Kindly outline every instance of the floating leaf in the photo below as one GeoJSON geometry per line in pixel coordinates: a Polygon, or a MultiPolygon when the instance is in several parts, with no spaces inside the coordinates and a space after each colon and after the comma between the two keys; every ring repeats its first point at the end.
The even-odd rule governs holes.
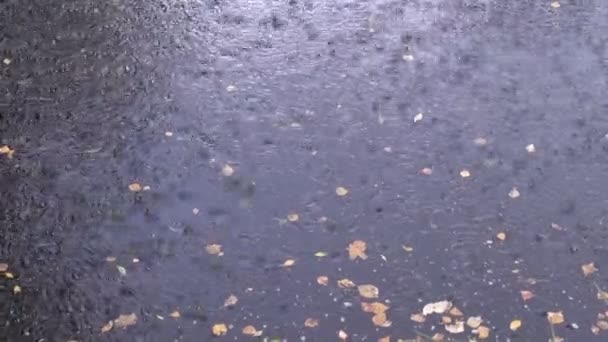
{"type": "Polygon", "coordinates": [[[380,314],[376,314],[372,317],[372,321],[374,325],[381,327],[388,327],[392,325],[392,322],[388,320],[386,314],[384,313],[378,313],[380,314]]]}
{"type": "Polygon", "coordinates": [[[140,183],[135,182],[130,184],[129,185],[128,187],[131,192],[139,192],[143,190],[143,188],[140,183]]]}
{"type": "Polygon", "coordinates": [[[420,313],[414,313],[416,314],[412,314],[410,317],[411,320],[418,323],[424,323],[426,319],[424,315],[420,313]]]}
{"type": "Polygon", "coordinates": [[[602,330],[608,330],[608,322],[606,321],[601,320],[596,322],[597,327],[602,330]]]}
{"type": "Polygon", "coordinates": [[[134,312],[130,314],[122,314],[117,317],[113,322],[113,325],[118,328],[125,328],[132,325],[136,324],[137,320],[137,316],[134,312]]]}
{"type": "Polygon", "coordinates": [[[473,141],[475,145],[480,146],[485,146],[487,143],[487,139],[482,137],[478,137],[473,140],[473,141]]]}
{"type": "Polygon", "coordinates": [[[591,328],[591,332],[595,335],[599,335],[600,331],[600,328],[595,325],[592,325],[591,328]]]}
{"type": "Polygon", "coordinates": [[[458,321],[453,324],[447,325],[444,326],[446,330],[447,331],[453,334],[457,334],[461,333],[465,331],[464,322],[462,321],[458,321]]]}
{"type": "Polygon", "coordinates": [[[442,324],[451,324],[452,322],[452,318],[448,316],[442,316],[441,320],[442,324]]]}
{"type": "Polygon", "coordinates": [[[431,340],[435,342],[443,341],[445,335],[441,333],[436,333],[432,336],[431,340]]]}
{"type": "Polygon", "coordinates": [[[327,252],[322,251],[318,251],[320,252],[317,252],[314,254],[315,256],[320,258],[322,257],[326,257],[328,255],[327,252]]]}
{"type": "Polygon", "coordinates": [[[336,194],[341,197],[344,196],[345,196],[350,192],[345,188],[340,186],[336,188],[336,194]]]}
{"type": "Polygon", "coordinates": [[[385,336],[387,337],[383,337],[378,340],[378,342],[390,342],[390,336],[385,336]]]}
{"type": "Polygon", "coordinates": [[[224,307],[228,307],[236,305],[238,301],[238,299],[235,295],[231,294],[224,302],[224,307]]]}
{"type": "Polygon", "coordinates": [[[248,336],[257,337],[262,335],[263,333],[263,331],[258,331],[254,326],[250,325],[244,327],[242,331],[243,334],[248,336]]]}
{"type": "Polygon", "coordinates": [[[338,286],[341,288],[352,288],[356,287],[356,284],[349,279],[345,278],[337,281],[338,286]]]}
{"type": "Polygon", "coordinates": [[[14,274],[10,272],[7,272],[4,274],[7,279],[14,279],[14,274]]]}
{"type": "Polygon", "coordinates": [[[565,321],[564,316],[562,311],[557,311],[559,312],[547,312],[547,318],[550,324],[555,325],[563,323],[565,321]]]}
{"type": "MultiPolygon", "coordinates": [[[[6,154],[9,159],[12,159],[15,152],[15,150],[10,148],[8,145],[3,145],[1,146],[0,147],[0,155],[2,155],[6,154]]],[[[6,59],[5,60],[6,62],[6,59]]]]}
{"type": "Polygon", "coordinates": [[[13,289],[13,293],[16,294],[18,294],[22,292],[22,290],[20,286],[18,285],[14,285],[13,289]]]}
{"type": "Polygon", "coordinates": [[[338,337],[342,340],[346,340],[348,338],[348,334],[344,331],[343,330],[339,330],[338,335],[338,337]]]}
{"type": "Polygon", "coordinates": [[[181,317],[181,315],[179,311],[176,310],[172,312],[168,315],[171,317],[176,319],[181,317]]]}
{"type": "Polygon", "coordinates": [[[490,330],[488,327],[484,326],[481,326],[476,329],[477,331],[478,337],[481,339],[486,339],[488,338],[490,334],[490,330]]]}
{"type": "Polygon", "coordinates": [[[521,290],[523,291],[520,291],[521,296],[524,301],[530,300],[531,299],[535,297],[534,293],[530,291],[526,290],[521,290]]]}
{"type": "Polygon", "coordinates": [[[414,248],[408,245],[402,245],[403,250],[407,252],[413,252],[414,248]]]}
{"type": "Polygon", "coordinates": [[[318,326],[319,324],[319,320],[317,319],[311,318],[307,318],[304,323],[304,326],[309,328],[313,328],[318,326]]]}
{"type": "Polygon", "coordinates": [[[426,167],[420,170],[421,173],[428,176],[432,174],[433,172],[432,168],[426,167]]]}
{"type": "Polygon", "coordinates": [[[121,276],[125,276],[127,275],[127,271],[126,270],[123,266],[117,265],[116,267],[118,271],[121,276]]]}
{"type": "Polygon", "coordinates": [[[424,116],[423,113],[419,113],[414,116],[414,123],[416,123],[422,120],[424,116]]]}
{"type": "Polygon", "coordinates": [[[442,314],[449,310],[452,306],[452,303],[446,300],[442,301],[441,301],[433,303],[429,303],[424,306],[423,309],[422,313],[426,316],[433,313],[442,314]]]}
{"type": "Polygon", "coordinates": [[[479,327],[483,321],[481,317],[479,316],[472,316],[468,318],[466,323],[470,328],[475,329],[479,327]]]}
{"type": "Polygon", "coordinates": [[[291,213],[287,215],[287,220],[290,222],[297,222],[299,219],[299,215],[296,213],[291,213]]]}
{"type": "Polygon", "coordinates": [[[378,298],[379,294],[379,290],[376,286],[369,284],[365,284],[363,285],[359,285],[358,288],[359,293],[362,297],[370,299],[377,298],[378,298]]]}
{"type": "Polygon", "coordinates": [[[532,153],[536,152],[535,146],[534,144],[530,144],[526,146],[526,150],[528,153],[532,153]]]}
{"type": "Polygon", "coordinates": [[[587,264],[583,264],[581,267],[584,276],[589,276],[599,270],[595,267],[594,262],[591,262],[587,264]]]}
{"type": "Polygon", "coordinates": [[[499,232],[498,234],[497,232],[496,238],[501,241],[505,241],[507,236],[505,232],[499,232]]]}
{"type": "Polygon", "coordinates": [[[223,255],[222,246],[223,245],[217,244],[210,244],[205,247],[206,252],[211,255],[216,255],[221,256],[223,255]]]}
{"type": "Polygon", "coordinates": [[[291,266],[295,265],[295,260],[291,259],[288,259],[283,262],[282,267],[293,267],[291,266]]]}
{"type": "Polygon", "coordinates": [[[516,187],[514,187],[509,191],[508,195],[510,198],[515,199],[519,197],[520,197],[520,193],[516,187]]]}
{"type": "Polygon", "coordinates": [[[522,325],[522,321],[518,319],[511,321],[509,326],[510,330],[515,331],[517,331],[522,325]]]}
{"type": "Polygon", "coordinates": [[[608,292],[602,290],[598,290],[597,296],[598,300],[608,300],[608,292]]]}
{"type": "Polygon", "coordinates": [[[456,317],[460,317],[464,315],[463,314],[462,312],[459,308],[455,307],[452,307],[449,312],[449,314],[456,317]]]}
{"type": "Polygon", "coordinates": [[[368,257],[365,252],[366,250],[366,245],[365,241],[357,240],[349,244],[348,250],[349,254],[349,258],[352,260],[359,258],[363,260],[367,259],[368,257]]]}
{"type": "Polygon", "coordinates": [[[9,266],[7,263],[0,263],[0,272],[6,272],[8,270],[9,266]]]}
{"type": "Polygon", "coordinates": [[[551,7],[556,9],[561,7],[561,4],[557,1],[552,1],[550,5],[551,7]]]}
{"type": "Polygon", "coordinates": [[[113,321],[108,321],[101,329],[101,333],[105,333],[109,331],[113,328],[113,321]]]}
{"type": "Polygon", "coordinates": [[[223,176],[228,177],[229,177],[233,175],[235,171],[234,170],[230,165],[226,164],[225,164],[222,169],[221,172],[223,176]]]}
{"type": "Polygon", "coordinates": [[[193,207],[192,212],[194,215],[198,215],[200,211],[198,208],[194,208],[193,207]]]}
{"type": "Polygon", "coordinates": [[[228,330],[226,325],[222,323],[218,324],[214,324],[212,327],[212,331],[213,335],[217,336],[221,336],[226,334],[228,330]]]}
{"type": "Polygon", "coordinates": [[[460,176],[463,178],[469,178],[471,175],[469,170],[465,169],[464,169],[460,171],[460,176]]]}
{"type": "Polygon", "coordinates": [[[384,313],[390,308],[384,304],[379,302],[375,302],[371,303],[361,302],[361,307],[363,311],[368,313],[379,314],[384,313]]]}
{"type": "Polygon", "coordinates": [[[328,286],[329,278],[326,276],[318,276],[317,279],[317,283],[320,285],[324,286],[328,286]]]}

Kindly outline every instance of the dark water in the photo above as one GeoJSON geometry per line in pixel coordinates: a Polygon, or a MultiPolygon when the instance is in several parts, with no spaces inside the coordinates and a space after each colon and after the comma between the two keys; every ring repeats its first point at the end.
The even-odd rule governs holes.
{"type": "Polygon", "coordinates": [[[601,1],[563,1],[558,9],[546,1],[391,1],[258,1],[64,1],[53,3],[8,0],[0,3],[0,127],[0,144],[15,149],[13,159],[0,155],[0,259],[15,277],[0,280],[0,334],[8,341],[178,341],[251,340],[240,331],[253,324],[267,340],[336,341],[342,328],[352,341],[375,341],[388,335],[394,341],[445,332],[445,340],[464,341],[473,333],[447,334],[438,315],[429,316],[423,325],[409,319],[427,303],[448,299],[467,316],[481,316],[491,331],[489,341],[546,341],[553,337],[545,312],[562,310],[566,320],[552,332],[568,341],[606,341],[608,332],[593,335],[590,327],[608,306],[597,298],[598,288],[608,290],[607,174],[608,170],[608,4],[601,1]],[[359,305],[363,300],[356,290],[338,288],[336,281],[342,278],[379,287],[379,301],[389,304],[390,327],[375,327],[359,305]],[[122,314],[136,313],[137,324],[101,333],[102,326],[122,314]],[[349,261],[347,247],[354,239],[367,242],[367,260],[349,261]],[[230,326],[226,336],[213,338],[210,327],[220,322],[230,326]],[[585,278],[580,265],[594,262],[599,271],[585,278]],[[205,245],[222,244],[223,256],[208,255],[205,245]],[[151,189],[133,194],[127,186],[135,181],[151,189]],[[235,307],[222,307],[230,293],[239,298],[235,307]],[[531,290],[536,296],[524,303],[519,291],[531,290]],[[508,325],[519,318],[524,325],[514,333],[508,325]],[[329,287],[316,284],[319,275],[329,276],[329,287]],[[318,328],[304,326],[306,318],[319,319],[318,328]],[[223,165],[232,165],[234,175],[222,176],[223,165]],[[341,198],[334,190],[341,185],[350,192],[341,198]],[[289,213],[298,213],[297,223],[286,220],[289,213]],[[292,267],[280,267],[288,258],[296,261],[292,267]],[[479,136],[488,140],[483,147],[474,142],[479,136]],[[519,198],[507,195],[516,186],[519,198]],[[470,172],[468,179],[460,176],[462,168],[470,172]],[[535,153],[525,151],[528,144],[535,145],[535,153]],[[177,309],[181,318],[168,317],[177,309]]]}

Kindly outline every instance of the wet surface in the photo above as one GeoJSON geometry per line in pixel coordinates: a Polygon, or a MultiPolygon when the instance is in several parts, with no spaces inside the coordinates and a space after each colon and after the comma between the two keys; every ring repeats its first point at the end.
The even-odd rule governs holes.
{"type": "Polygon", "coordinates": [[[342,329],[352,341],[374,341],[389,335],[392,341],[445,333],[445,340],[463,341],[476,335],[469,327],[461,334],[447,333],[439,315],[428,315],[422,324],[409,319],[428,303],[448,300],[468,317],[481,316],[492,341],[546,341],[559,335],[567,341],[605,341],[608,333],[590,328],[608,308],[597,292],[608,288],[607,208],[608,134],[608,55],[607,4],[599,1],[561,1],[561,7],[546,1],[301,1],[66,1],[53,5],[24,1],[0,2],[0,143],[15,151],[0,150],[0,262],[8,265],[0,282],[1,334],[9,341],[167,341],[250,340],[241,330],[251,324],[268,340],[334,341],[342,329]],[[385,302],[391,326],[378,328],[361,308],[361,302],[385,302]],[[342,278],[379,287],[379,298],[371,300],[336,284],[342,278]],[[349,259],[348,246],[356,240],[366,241],[366,258],[349,259]],[[138,322],[123,329],[117,316],[135,313],[138,322]],[[563,311],[565,322],[550,326],[546,313],[563,311]],[[229,329],[225,336],[213,337],[212,326],[222,323],[229,329]],[[592,262],[599,270],[585,276],[580,266],[592,262]],[[318,327],[304,327],[306,318],[319,319],[318,327]],[[524,324],[514,332],[508,325],[517,318],[524,324]],[[534,292],[534,298],[523,301],[521,290],[534,292]],[[236,305],[223,305],[231,294],[238,298],[236,305]],[[328,276],[327,287],[317,283],[318,276],[328,276]],[[135,192],[128,189],[135,181],[142,186],[135,192]],[[349,192],[339,197],[338,186],[349,192]],[[114,327],[101,332],[110,320],[114,327]]]}

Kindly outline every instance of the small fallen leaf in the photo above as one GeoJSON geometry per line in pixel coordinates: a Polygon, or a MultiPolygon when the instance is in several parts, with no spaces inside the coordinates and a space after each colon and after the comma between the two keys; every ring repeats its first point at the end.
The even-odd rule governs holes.
{"type": "Polygon", "coordinates": [[[555,325],[563,323],[565,319],[562,311],[557,311],[559,312],[547,312],[547,318],[550,324],[555,325]]]}
{"type": "Polygon", "coordinates": [[[481,339],[486,339],[489,337],[490,333],[490,328],[489,328],[485,326],[481,326],[476,329],[477,331],[478,337],[481,339]]]}
{"type": "Polygon", "coordinates": [[[194,215],[198,215],[200,211],[198,208],[194,208],[193,207],[192,212],[194,215]]]}
{"type": "Polygon", "coordinates": [[[356,284],[349,279],[345,278],[337,281],[338,286],[341,288],[352,288],[356,287],[356,284]]]}
{"type": "Polygon", "coordinates": [[[379,302],[375,302],[371,303],[361,302],[361,307],[363,311],[369,313],[378,314],[385,313],[389,308],[388,306],[384,304],[379,302]]]}
{"type": "Polygon", "coordinates": [[[314,254],[315,256],[320,258],[325,257],[329,254],[326,253],[328,252],[320,251],[318,252],[317,252],[314,254]]]}
{"type": "Polygon", "coordinates": [[[0,272],[6,272],[8,270],[9,266],[7,263],[0,263],[0,272]]]}
{"type": "Polygon", "coordinates": [[[348,334],[344,331],[343,330],[339,330],[338,335],[338,337],[342,340],[346,340],[348,338],[348,334]]]}
{"type": "Polygon", "coordinates": [[[452,322],[452,318],[448,316],[442,316],[441,320],[442,324],[451,324],[452,322]]]}
{"type": "Polygon", "coordinates": [[[317,283],[320,285],[324,286],[328,286],[329,278],[326,276],[318,276],[317,279],[317,283]]]}
{"type": "Polygon", "coordinates": [[[350,192],[345,188],[340,186],[336,188],[336,194],[341,197],[345,196],[350,192]]]}
{"type": "Polygon", "coordinates": [[[238,88],[234,85],[229,85],[226,87],[226,91],[229,92],[233,92],[237,90],[238,88]]]}
{"type": "Polygon", "coordinates": [[[5,154],[6,154],[9,159],[12,159],[14,154],[15,150],[10,148],[9,146],[5,145],[1,146],[0,147],[0,155],[5,154]]]}
{"type": "Polygon", "coordinates": [[[473,140],[473,141],[475,145],[480,146],[485,146],[487,143],[487,139],[482,137],[478,137],[473,140]]]}
{"type": "Polygon", "coordinates": [[[5,278],[10,279],[14,279],[14,277],[15,277],[13,273],[9,272],[6,272],[5,274],[5,278]]]}
{"type": "Polygon", "coordinates": [[[433,172],[432,168],[426,167],[420,170],[421,173],[428,176],[432,174],[433,172]]]}
{"type": "Polygon", "coordinates": [[[413,252],[414,248],[408,245],[402,245],[403,250],[407,252],[413,252]]]}
{"type": "Polygon", "coordinates": [[[462,312],[459,308],[455,307],[452,307],[449,312],[449,314],[456,317],[460,317],[464,315],[463,314],[462,312]]]}
{"type": "Polygon", "coordinates": [[[367,259],[368,257],[365,252],[366,250],[366,245],[365,241],[357,240],[349,244],[348,250],[349,254],[349,258],[352,260],[359,258],[363,260],[367,259]]]}
{"type": "Polygon", "coordinates": [[[136,324],[137,320],[137,316],[134,312],[130,314],[123,314],[119,315],[113,322],[113,325],[118,328],[125,328],[132,325],[136,324]]]}
{"type": "Polygon", "coordinates": [[[425,316],[420,313],[414,313],[416,314],[412,314],[410,317],[411,320],[418,323],[424,323],[426,319],[425,316]]]}
{"type": "Polygon", "coordinates": [[[591,328],[591,332],[595,335],[599,335],[600,331],[600,328],[594,325],[592,325],[591,328]]]}
{"type": "Polygon", "coordinates": [[[234,170],[230,165],[226,164],[225,164],[222,169],[221,172],[223,176],[228,177],[229,177],[233,175],[235,171],[234,170]]]}
{"type": "Polygon", "coordinates": [[[288,259],[283,262],[282,267],[290,267],[294,265],[295,265],[295,260],[291,259],[288,259]]]}
{"type": "Polygon", "coordinates": [[[447,325],[444,326],[446,330],[447,331],[453,334],[457,334],[461,333],[465,331],[464,322],[462,321],[458,321],[453,324],[447,325]]]}
{"type": "Polygon", "coordinates": [[[433,303],[429,303],[424,306],[423,309],[422,313],[426,316],[433,313],[442,314],[449,310],[452,306],[452,303],[446,300],[442,301],[441,301],[433,303]]]}
{"type": "Polygon", "coordinates": [[[299,215],[296,213],[291,213],[287,215],[287,220],[290,222],[297,222],[299,219],[299,215]]]}
{"type": "Polygon", "coordinates": [[[257,330],[254,326],[250,325],[248,325],[242,329],[242,333],[245,335],[250,336],[261,336],[262,332],[257,330]]]}
{"type": "Polygon", "coordinates": [[[10,65],[12,61],[8,58],[4,58],[3,61],[4,64],[6,65],[10,65]]]}
{"type": "Polygon", "coordinates": [[[378,342],[390,342],[390,336],[385,336],[387,337],[383,337],[378,340],[378,342]]]}
{"type": "Polygon", "coordinates": [[[211,255],[215,255],[222,256],[223,254],[222,249],[222,245],[218,244],[210,244],[205,247],[206,252],[211,255]]]}
{"type": "Polygon", "coordinates": [[[113,256],[109,256],[105,258],[106,262],[114,262],[118,259],[117,258],[113,256]]]}
{"type": "Polygon", "coordinates": [[[463,178],[467,178],[471,176],[470,171],[466,170],[468,169],[464,169],[460,171],[460,176],[463,178]]]}
{"type": "Polygon", "coordinates": [[[551,227],[556,230],[560,231],[564,230],[564,228],[558,224],[554,223],[551,223],[551,227]]]}
{"type": "Polygon", "coordinates": [[[496,238],[501,241],[505,241],[507,236],[505,232],[499,232],[498,234],[497,232],[496,238]]]}
{"type": "Polygon", "coordinates": [[[359,285],[358,288],[359,293],[362,297],[370,299],[377,298],[378,298],[379,294],[379,290],[376,286],[369,284],[365,284],[363,285],[359,285]]]}
{"type": "Polygon", "coordinates": [[[224,307],[228,307],[236,305],[238,301],[238,299],[235,295],[231,294],[224,302],[224,307]]]}
{"type": "Polygon", "coordinates": [[[517,331],[522,325],[522,321],[518,319],[511,321],[509,326],[510,330],[515,331],[517,331]]]}
{"type": "Polygon", "coordinates": [[[534,144],[530,144],[526,146],[526,150],[528,153],[532,153],[536,152],[535,146],[534,144]]]}
{"type": "Polygon", "coordinates": [[[520,193],[516,187],[514,187],[509,191],[508,195],[510,198],[515,199],[519,197],[520,197],[520,193]]]}
{"type": "Polygon", "coordinates": [[[608,322],[606,321],[601,320],[596,322],[597,327],[602,330],[608,330],[608,322]]]}
{"type": "Polygon", "coordinates": [[[181,316],[180,312],[176,310],[176,311],[171,312],[169,315],[171,317],[176,319],[181,317],[181,316]]]}
{"type": "Polygon", "coordinates": [[[226,325],[222,323],[218,324],[214,324],[212,327],[212,331],[213,335],[217,336],[221,336],[226,334],[228,330],[226,325]]]}
{"type": "Polygon", "coordinates": [[[131,192],[138,192],[142,191],[143,187],[139,183],[135,182],[130,184],[129,185],[128,187],[131,192]]]}
{"type": "Polygon", "coordinates": [[[441,333],[435,333],[431,338],[432,341],[436,342],[443,341],[445,335],[441,333]]]}
{"type": "Polygon", "coordinates": [[[414,116],[414,123],[416,123],[422,120],[424,116],[423,113],[419,113],[414,116]]]}
{"type": "Polygon", "coordinates": [[[556,9],[561,7],[561,4],[557,1],[552,1],[550,5],[551,7],[556,9]]]}
{"type": "Polygon", "coordinates": [[[535,297],[534,293],[530,291],[526,290],[521,290],[523,291],[520,291],[521,296],[524,301],[530,300],[531,299],[535,297]]]}
{"type": "Polygon", "coordinates": [[[20,286],[19,285],[15,285],[13,288],[13,292],[14,294],[18,294],[22,292],[22,290],[20,286]]]}
{"type": "Polygon", "coordinates": [[[608,300],[608,292],[602,290],[598,290],[597,296],[598,300],[608,300]]]}
{"type": "Polygon", "coordinates": [[[380,314],[375,314],[372,318],[372,323],[377,326],[382,327],[388,327],[392,325],[392,322],[387,319],[386,313],[378,313],[380,314]]]}
{"type": "Polygon", "coordinates": [[[311,318],[307,318],[304,323],[304,326],[309,328],[313,328],[318,326],[319,324],[319,320],[317,319],[311,318]]]}
{"type": "Polygon", "coordinates": [[[173,132],[169,131],[166,131],[165,134],[165,136],[170,137],[174,136],[173,135],[173,132]]]}
{"type": "Polygon", "coordinates": [[[479,327],[483,321],[481,317],[479,316],[472,316],[468,318],[466,323],[470,328],[475,329],[479,327]]]}
{"type": "Polygon", "coordinates": [[[105,333],[109,331],[113,328],[113,321],[110,321],[103,325],[101,329],[101,333],[105,333]]]}
{"type": "Polygon", "coordinates": [[[116,267],[118,271],[121,276],[125,276],[127,275],[127,271],[126,270],[123,266],[117,265],[116,267]]]}
{"type": "Polygon", "coordinates": [[[594,262],[591,262],[587,264],[583,264],[581,267],[584,276],[589,276],[599,270],[595,267],[594,262]]]}

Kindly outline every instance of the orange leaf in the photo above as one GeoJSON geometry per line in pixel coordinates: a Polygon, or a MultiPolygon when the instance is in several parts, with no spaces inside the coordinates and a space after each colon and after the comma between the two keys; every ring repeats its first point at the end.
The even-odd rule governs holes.
{"type": "Polygon", "coordinates": [[[562,311],[557,311],[559,312],[547,312],[547,318],[550,323],[550,324],[555,325],[563,323],[565,321],[564,316],[562,311]]]}
{"type": "Polygon", "coordinates": [[[476,329],[477,331],[478,337],[481,339],[486,339],[488,338],[490,334],[490,330],[489,328],[484,326],[481,326],[476,329]]]}
{"type": "Polygon", "coordinates": [[[369,313],[378,314],[385,313],[389,308],[389,307],[382,303],[378,302],[369,303],[361,302],[361,307],[363,311],[369,313]]]}
{"type": "Polygon", "coordinates": [[[356,260],[354,259],[359,258],[363,260],[367,259],[368,257],[365,252],[366,250],[366,244],[365,242],[360,240],[356,240],[350,244],[348,248],[349,256],[350,260],[356,260]]]}
{"type": "Polygon", "coordinates": [[[373,316],[372,319],[373,324],[380,327],[387,327],[391,326],[392,322],[388,320],[387,321],[387,317],[385,313],[380,313],[373,316]]]}
{"type": "Polygon", "coordinates": [[[350,280],[346,278],[338,280],[338,286],[341,288],[352,288],[356,287],[356,284],[350,280]]]}
{"type": "Polygon", "coordinates": [[[213,255],[219,255],[219,256],[223,255],[222,248],[222,246],[218,244],[209,244],[211,245],[207,245],[205,248],[208,254],[213,255]]]}
{"type": "Polygon", "coordinates": [[[242,334],[249,336],[260,336],[261,334],[261,332],[257,332],[259,331],[254,327],[255,326],[249,325],[242,329],[242,334]]]}
{"type": "Polygon", "coordinates": [[[213,335],[217,336],[221,336],[226,334],[228,330],[226,325],[222,323],[218,324],[214,324],[212,327],[212,331],[213,335]]]}
{"type": "Polygon", "coordinates": [[[463,314],[461,310],[456,307],[453,307],[449,312],[449,314],[456,317],[460,317],[464,315],[463,314]]]}
{"type": "Polygon", "coordinates": [[[589,276],[599,270],[595,267],[594,262],[591,262],[587,264],[583,264],[581,267],[584,276],[589,276]]]}

